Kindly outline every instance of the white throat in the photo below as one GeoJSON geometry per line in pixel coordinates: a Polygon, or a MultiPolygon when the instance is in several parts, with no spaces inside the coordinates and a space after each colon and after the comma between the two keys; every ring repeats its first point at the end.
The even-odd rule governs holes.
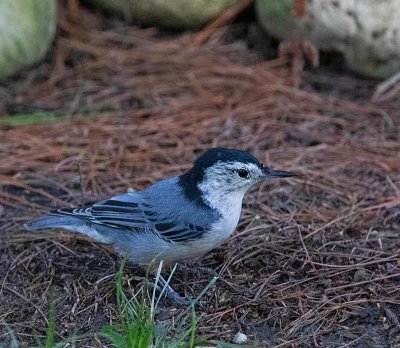
{"type": "Polygon", "coordinates": [[[226,238],[236,229],[241,213],[243,197],[252,184],[256,182],[256,178],[261,175],[260,170],[255,164],[246,164],[234,162],[217,162],[205,170],[203,180],[197,184],[203,199],[209,206],[217,211],[221,216],[218,222],[213,225],[213,238],[217,237],[216,243],[222,242],[226,238]],[[244,168],[255,177],[249,179],[239,176],[237,170],[244,168]]]}
{"type": "Polygon", "coordinates": [[[221,214],[223,218],[235,217],[239,218],[241,210],[243,198],[246,191],[238,191],[224,192],[220,190],[216,187],[211,187],[201,182],[198,186],[202,193],[202,197],[210,207],[216,210],[221,214]]]}

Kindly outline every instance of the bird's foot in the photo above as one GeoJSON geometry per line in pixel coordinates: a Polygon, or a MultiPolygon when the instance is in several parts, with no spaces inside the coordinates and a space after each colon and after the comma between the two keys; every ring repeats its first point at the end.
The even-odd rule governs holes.
{"type": "Polygon", "coordinates": [[[157,285],[152,282],[147,282],[147,287],[152,290],[155,288],[159,292],[161,296],[165,296],[168,300],[176,305],[181,306],[188,306],[193,305],[196,307],[202,307],[207,303],[204,301],[199,301],[201,300],[195,301],[188,297],[183,297],[176,292],[168,283],[163,277],[160,277],[157,285]]]}

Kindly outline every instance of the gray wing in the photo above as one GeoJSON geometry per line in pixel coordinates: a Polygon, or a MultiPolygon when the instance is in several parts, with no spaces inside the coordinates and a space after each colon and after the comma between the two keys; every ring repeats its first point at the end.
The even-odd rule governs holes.
{"type": "Polygon", "coordinates": [[[133,233],[148,232],[155,233],[161,238],[169,242],[184,242],[200,238],[206,231],[204,228],[178,221],[170,217],[164,217],[159,214],[153,206],[143,200],[140,196],[128,193],[100,202],[88,207],[73,209],[59,209],[51,214],[68,215],[83,220],[88,223],[94,228],[102,226],[112,227],[114,229],[128,231],[133,233]]]}

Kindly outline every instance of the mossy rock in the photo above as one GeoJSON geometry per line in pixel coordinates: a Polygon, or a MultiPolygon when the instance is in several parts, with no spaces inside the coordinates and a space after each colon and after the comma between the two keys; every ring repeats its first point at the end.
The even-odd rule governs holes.
{"type": "Polygon", "coordinates": [[[14,74],[23,68],[31,65],[43,59],[54,37],[56,26],[56,8],[57,4],[55,0],[0,0],[0,77],[6,77],[14,74]]]}
{"type": "Polygon", "coordinates": [[[227,8],[234,4],[238,0],[144,0],[85,0],[93,6],[99,7],[120,15],[129,20],[133,20],[142,24],[161,27],[165,27],[179,29],[188,29],[199,28],[207,23],[227,8]]]}

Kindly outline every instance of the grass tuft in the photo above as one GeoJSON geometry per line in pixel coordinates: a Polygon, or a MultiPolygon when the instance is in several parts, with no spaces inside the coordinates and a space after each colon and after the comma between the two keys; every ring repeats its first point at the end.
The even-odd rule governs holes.
{"type": "Polygon", "coordinates": [[[119,348],[147,348],[151,346],[154,338],[154,326],[150,309],[148,305],[146,304],[144,295],[141,302],[135,297],[129,300],[123,290],[123,286],[122,282],[123,272],[126,263],[126,259],[123,259],[120,266],[117,278],[117,288],[116,292],[119,318],[119,322],[104,327],[102,332],[103,336],[110,340],[113,345],[119,348]]]}
{"type": "MultiPolygon", "coordinates": [[[[156,278],[156,286],[153,290],[151,298],[146,288],[143,288],[140,294],[140,300],[138,300],[139,294],[134,295],[130,300],[123,290],[123,272],[126,262],[126,258],[122,262],[118,272],[116,289],[118,312],[118,322],[104,327],[102,332],[102,336],[109,340],[115,347],[120,348],[192,348],[206,344],[207,342],[199,340],[196,336],[200,317],[197,317],[195,310],[196,305],[204,294],[215,282],[217,278],[215,276],[197,298],[193,300],[186,310],[186,314],[182,316],[176,326],[174,337],[170,337],[169,331],[162,327],[157,326],[154,318],[154,314],[165,291],[165,286],[157,297],[155,292],[163,265],[161,261],[156,278]]],[[[167,281],[168,285],[175,269],[175,267],[167,281]]]]}

